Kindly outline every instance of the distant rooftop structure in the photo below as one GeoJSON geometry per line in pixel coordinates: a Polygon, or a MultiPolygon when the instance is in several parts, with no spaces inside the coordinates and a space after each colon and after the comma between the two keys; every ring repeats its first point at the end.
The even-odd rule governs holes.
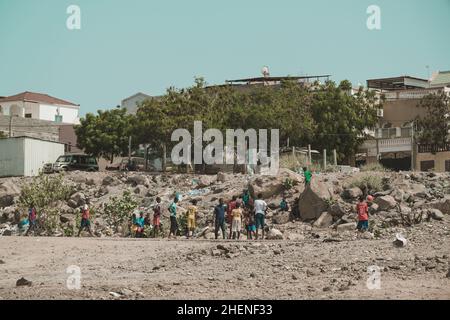
{"type": "Polygon", "coordinates": [[[450,71],[441,71],[434,74],[433,75],[430,81],[430,86],[433,87],[438,87],[449,86],[450,88],[450,71]]]}
{"type": "Polygon", "coordinates": [[[428,88],[429,84],[428,80],[409,76],[400,76],[398,77],[371,79],[367,80],[367,87],[370,89],[387,90],[387,91],[403,89],[407,89],[428,88]]]}
{"type": "Polygon", "coordinates": [[[245,84],[249,85],[254,84],[278,84],[282,81],[287,81],[310,82],[319,81],[324,78],[326,82],[330,79],[331,75],[318,75],[316,76],[287,76],[277,77],[267,76],[251,78],[238,79],[234,80],[226,80],[226,83],[231,85],[240,84],[245,84]]]}

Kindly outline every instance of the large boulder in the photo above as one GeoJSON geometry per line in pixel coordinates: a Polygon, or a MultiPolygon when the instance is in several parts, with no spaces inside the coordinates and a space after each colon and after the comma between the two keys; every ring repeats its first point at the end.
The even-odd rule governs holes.
{"type": "Polygon", "coordinates": [[[102,185],[105,186],[112,186],[120,184],[120,181],[115,178],[112,176],[106,176],[102,181],[102,185]]]}
{"type": "Polygon", "coordinates": [[[289,222],[290,220],[290,213],[288,212],[280,212],[274,216],[272,220],[274,224],[285,224],[289,222]]]}
{"type": "Polygon", "coordinates": [[[274,228],[270,229],[268,233],[267,234],[267,239],[270,240],[283,240],[283,235],[281,231],[277,229],[272,229],[274,228]]]}
{"type": "Polygon", "coordinates": [[[343,216],[350,210],[347,204],[343,202],[337,202],[332,205],[331,206],[328,211],[332,216],[340,218],[343,216]]]}
{"type": "Polygon", "coordinates": [[[20,190],[14,182],[15,181],[8,180],[0,184],[0,207],[7,207],[13,205],[15,197],[20,195],[20,190]]]}
{"type": "Polygon", "coordinates": [[[138,175],[134,175],[127,177],[127,183],[131,184],[135,187],[140,185],[148,187],[150,186],[150,183],[147,177],[146,176],[137,174],[138,175]]]}
{"type": "Polygon", "coordinates": [[[438,209],[429,209],[428,211],[431,217],[435,220],[443,220],[444,218],[444,214],[438,209]]]}
{"type": "Polygon", "coordinates": [[[198,180],[198,188],[205,188],[209,186],[214,183],[215,179],[215,177],[214,176],[210,176],[202,175],[198,180]]]}
{"type": "Polygon", "coordinates": [[[84,194],[80,192],[78,192],[72,195],[67,203],[69,207],[74,208],[80,207],[85,205],[86,203],[86,198],[84,194]]]}
{"type": "Polygon", "coordinates": [[[446,214],[450,214],[450,196],[445,196],[447,197],[443,199],[438,201],[433,202],[428,204],[427,207],[440,210],[442,213],[446,214]]]}
{"type": "Polygon", "coordinates": [[[382,211],[387,211],[396,207],[397,203],[395,199],[391,196],[389,195],[385,195],[387,196],[383,196],[376,198],[375,202],[379,207],[378,209],[382,211]]]}
{"type": "Polygon", "coordinates": [[[217,181],[220,182],[226,182],[227,178],[226,179],[226,174],[222,172],[218,172],[220,173],[217,173],[217,181]]]}
{"type": "Polygon", "coordinates": [[[353,223],[349,223],[341,224],[337,226],[337,230],[338,232],[351,231],[355,230],[357,225],[356,223],[352,222],[353,223]]]}
{"type": "Polygon", "coordinates": [[[333,221],[333,217],[330,213],[326,212],[323,212],[318,219],[314,222],[313,226],[319,228],[326,228],[332,225],[333,221]]]}
{"type": "Polygon", "coordinates": [[[347,199],[352,199],[350,200],[356,199],[363,195],[363,193],[361,189],[357,187],[353,187],[355,188],[351,188],[344,190],[343,195],[344,198],[347,199]]]}
{"type": "Polygon", "coordinates": [[[252,197],[256,198],[260,193],[264,199],[270,198],[283,192],[284,188],[283,181],[278,177],[266,176],[268,177],[259,177],[257,178],[249,184],[248,188],[252,197]]]}
{"type": "Polygon", "coordinates": [[[329,202],[333,197],[333,188],[327,184],[323,182],[313,179],[310,184],[303,192],[299,197],[298,206],[300,213],[300,218],[305,221],[306,220],[314,220],[320,217],[323,212],[328,210],[329,202]]]}

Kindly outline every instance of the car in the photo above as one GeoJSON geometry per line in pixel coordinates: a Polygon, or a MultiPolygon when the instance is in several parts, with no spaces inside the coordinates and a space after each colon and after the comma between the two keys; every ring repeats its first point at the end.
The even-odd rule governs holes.
{"type": "MultiPolygon", "coordinates": [[[[145,160],[144,158],[136,157],[132,157],[131,159],[131,163],[129,163],[128,158],[124,158],[119,162],[112,164],[108,165],[106,168],[107,171],[145,171],[145,160]]],[[[148,164],[148,170],[151,171],[155,168],[149,163],[148,164]]]]}
{"type": "Polygon", "coordinates": [[[53,165],[53,172],[70,171],[76,170],[93,172],[99,170],[99,166],[95,157],[83,154],[75,154],[71,155],[61,155],[53,165]]]}

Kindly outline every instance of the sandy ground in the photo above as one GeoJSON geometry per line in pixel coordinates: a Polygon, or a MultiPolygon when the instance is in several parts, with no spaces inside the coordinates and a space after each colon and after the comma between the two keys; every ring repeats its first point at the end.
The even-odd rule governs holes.
{"type": "Polygon", "coordinates": [[[386,240],[361,240],[325,243],[321,240],[287,241],[232,241],[123,239],[0,237],[0,299],[256,299],[450,299],[450,280],[446,276],[449,266],[450,242],[448,236],[434,243],[412,243],[406,248],[394,248],[391,242],[386,240]],[[72,265],[79,266],[81,271],[81,288],[77,290],[68,290],[66,282],[69,276],[66,269],[72,265]],[[381,268],[381,289],[369,290],[367,286],[368,273],[367,268],[375,264],[381,268]],[[231,251],[228,255],[213,256],[212,252],[218,245],[223,245],[231,251]],[[16,287],[16,282],[21,276],[33,282],[32,287],[16,287]],[[120,293],[121,297],[114,297],[110,292],[120,293]]]}

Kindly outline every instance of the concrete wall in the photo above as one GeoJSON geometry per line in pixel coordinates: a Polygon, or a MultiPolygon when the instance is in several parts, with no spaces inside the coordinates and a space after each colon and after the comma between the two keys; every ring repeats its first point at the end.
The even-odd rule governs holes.
{"type": "Polygon", "coordinates": [[[422,117],[426,115],[427,111],[425,108],[421,108],[417,107],[420,101],[419,99],[406,99],[404,100],[390,100],[385,102],[383,107],[384,113],[383,119],[383,123],[391,123],[393,127],[404,127],[405,123],[414,120],[417,116],[422,117]]]}
{"type": "Polygon", "coordinates": [[[74,107],[40,104],[39,107],[39,119],[49,121],[55,121],[55,116],[59,113],[62,117],[62,122],[70,124],[78,124],[78,108],[74,107]]]}
{"type": "Polygon", "coordinates": [[[40,170],[42,170],[44,165],[47,163],[54,163],[60,155],[64,155],[64,146],[63,144],[39,140],[31,139],[24,139],[24,176],[34,176],[38,175],[40,170]]]}
{"type": "Polygon", "coordinates": [[[15,176],[23,176],[24,172],[24,139],[0,139],[0,177],[15,176]]]}
{"type": "Polygon", "coordinates": [[[434,171],[439,172],[445,172],[445,163],[446,161],[450,161],[450,151],[448,152],[439,152],[435,154],[427,153],[417,153],[416,156],[416,170],[420,170],[421,166],[421,162],[424,161],[434,160],[434,171]]]}
{"type": "Polygon", "coordinates": [[[136,114],[137,110],[137,104],[142,102],[147,99],[149,99],[149,97],[143,94],[140,94],[133,96],[122,101],[121,106],[123,108],[127,109],[127,112],[130,114],[136,114]]]}
{"type": "MultiPolygon", "coordinates": [[[[12,122],[12,127],[13,137],[24,136],[28,136],[45,140],[59,141],[59,129],[57,125],[52,122],[33,119],[23,118],[17,117],[13,117],[12,122]]],[[[0,131],[3,131],[7,135],[9,134],[9,130],[10,116],[0,116],[0,131]]]]}

